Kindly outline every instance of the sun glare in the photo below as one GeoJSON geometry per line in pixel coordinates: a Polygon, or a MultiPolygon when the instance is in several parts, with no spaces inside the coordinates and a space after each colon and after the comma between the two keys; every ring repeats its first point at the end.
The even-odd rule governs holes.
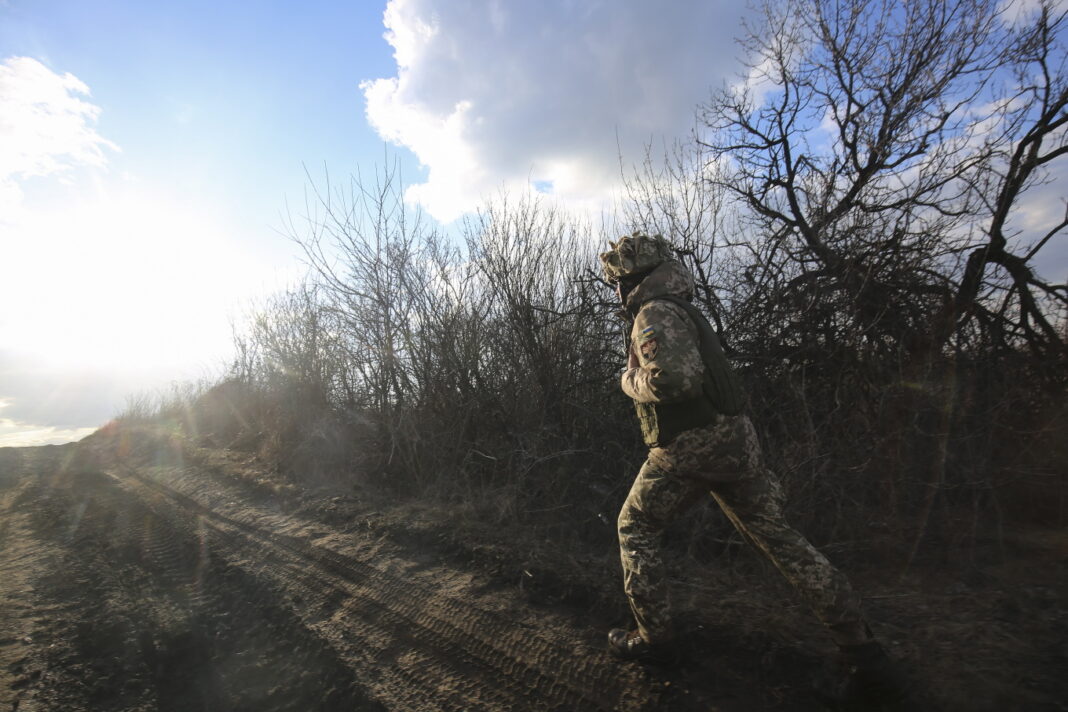
{"type": "Polygon", "coordinates": [[[129,369],[207,362],[223,356],[229,344],[228,314],[252,291],[250,272],[214,216],[143,191],[129,190],[35,213],[33,218],[5,235],[6,273],[0,291],[7,306],[0,319],[8,345],[57,365],[129,369]]]}

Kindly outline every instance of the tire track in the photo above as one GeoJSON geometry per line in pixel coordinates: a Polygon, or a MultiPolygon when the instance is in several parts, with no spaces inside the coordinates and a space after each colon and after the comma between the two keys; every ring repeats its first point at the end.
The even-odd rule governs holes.
{"type": "Polygon", "coordinates": [[[354,557],[232,517],[133,469],[125,468],[111,475],[117,483],[178,528],[198,521],[209,534],[213,554],[248,569],[292,601],[306,623],[350,661],[356,675],[392,708],[407,710],[641,710],[657,708],[656,692],[635,669],[612,662],[600,651],[584,651],[573,641],[546,638],[537,631],[520,628],[504,617],[447,596],[423,584],[399,578],[354,557]]]}
{"type": "Polygon", "coordinates": [[[34,653],[33,642],[47,635],[47,619],[56,612],[54,608],[41,606],[34,596],[33,582],[59,555],[56,550],[37,541],[33,537],[29,513],[25,504],[31,495],[29,483],[13,477],[22,461],[21,451],[8,450],[0,454],[0,710],[32,709],[28,690],[44,671],[44,666],[34,653]]]}
{"type": "Polygon", "coordinates": [[[38,582],[55,604],[56,618],[46,647],[46,672],[33,696],[38,709],[71,710],[252,710],[256,711],[382,709],[366,695],[341,659],[279,602],[277,593],[262,581],[207,554],[207,530],[147,505],[113,480],[95,472],[78,472],[59,478],[34,478],[21,498],[29,507],[35,537],[62,550],[62,561],[38,582]]]}

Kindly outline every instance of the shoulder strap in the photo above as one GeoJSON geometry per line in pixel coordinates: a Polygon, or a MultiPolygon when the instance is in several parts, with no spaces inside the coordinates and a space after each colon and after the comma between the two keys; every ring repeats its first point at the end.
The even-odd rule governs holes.
{"type": "Polygon", "coordinates": [[[705,367],[704,390],[706,395],[720,413],[727,415],[737,415],[744,409],[745,397],[740,381],[727,359],[717,334],[704,314],[689,301],[673,295],[663,295],[655,298],[671,302],[682,308],[696,325],[699,335],[699,348],[705,367]]]}

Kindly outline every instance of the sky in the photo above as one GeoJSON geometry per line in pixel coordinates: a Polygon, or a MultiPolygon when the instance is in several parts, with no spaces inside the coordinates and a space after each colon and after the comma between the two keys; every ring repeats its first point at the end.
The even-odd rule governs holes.
{"type": "Polygon", "coordinates": [[[57,443],[80,438],[116,415],[131,396],[221,374],[232,351],[232,326],[256,302],[300,280],[305,271],[298,248],[285,233],[285,213],[300,215],[310,180],[397,164],[407,186],[406,198],[445,227],[499,191],[545,193],[571,207],[596,209],[617,187],[621,155],[640,158],[643,145],[685,137],[693,127],[695,106],[708,97],[709,87],[737,70],[736,44],[745,0],[607,1],[404,0],[347,2],[209,2],[157,3],[129,0],[0,0],[0,446],[57,443]]]}
{"type": "MultiPolygon", "coordinates": [[[[638,163],[646,145],[668,144],[693,132],[696,107],[708,99],[712,88],[740,77],[738,38],[747,0],[679,0],[656,4],[637,0],[396,0],[155,3],[133,0],[0,0],[0,446],[57,443],[82,437],[120,412],[130,397],[221,374],[232,354],[232,326],[266,297],[298,282],[305,272],[299,248],[286,233],[287,214],[299,224],[309,183],[392,165],[399,167],[409,201],[446,229],[491,196],[542,193],[569,209],[596,211],[618,193],[621,162],[638,163]]],[[[1060,183],[1046,187],[1021,214],[1021,224],[1047,225],[1064,200],[1060,183]]],[[[1053,279],[1068,272],[1068,241],[1060,239],[1059,256],[1053,279]]]]}

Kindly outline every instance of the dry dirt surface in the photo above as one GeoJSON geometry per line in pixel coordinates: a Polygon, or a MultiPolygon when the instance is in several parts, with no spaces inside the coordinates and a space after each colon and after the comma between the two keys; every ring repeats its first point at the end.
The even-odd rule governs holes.
{"type": "MultiPolygon", "coordinates": [[[[395,710],[716,711],[824,709],[806,690],[824,655],[802,642],[821,633],[804,611],[740,591],[731,599],[727,588],[696,593],[691,606],[784,632],[777,638],[732,624],[694,625],[701,659],[674,670],[615,662],[603,650],[604,627],[613,614],[598,616],[595,596],[581,606],[494,575],[491,565],[459,561],[451,550],[395,515],[388,527],[374,526],[377,505],[358,502],[359,495],[311,500],[239,453],[192,448],[164,435],[97,434],[77,445],[0,450],[0,712],[111,710],[256,710],[395,710]]],[[[905,659],[930,658],[928,669],[908,663],[911,675],[941,678],[943,704],[918,703],[910,709],[1068,710],[1068,644],[1063,592],[1031,584],[1019,593],[985,594],[970,605],[971,590],[948,597],[893,589],[869,601],[879,624],[905,659]]],[[[521,582],[537,576],[520,566],[521,582]]]]}
{"type": "Polygon", "coordinates": [[[579,632],[551,616],[516,613],[521,602],[479,592],[474,576],[437,567],[432,557],[395,550],[367,534],[341,535],[316,521],[285,513],[272,500],[204,468],[175,461],[133,465],[95,456],[84,447],[64,446],[0,451],[0,710],[257,710],[640,710],[661,708],[665,686],[639,668],[616,665],[579,632]]]}

